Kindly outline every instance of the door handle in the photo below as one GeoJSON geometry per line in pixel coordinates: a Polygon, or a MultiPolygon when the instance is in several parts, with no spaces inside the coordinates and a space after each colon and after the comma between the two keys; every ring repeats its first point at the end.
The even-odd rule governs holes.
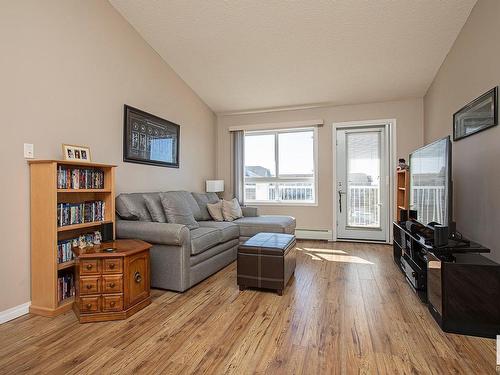
{"type": "Polygon", "coordinates": [[[342,191],[339,190],[338,192],[339,196],[339,212],[342,213],[342,191]]]}

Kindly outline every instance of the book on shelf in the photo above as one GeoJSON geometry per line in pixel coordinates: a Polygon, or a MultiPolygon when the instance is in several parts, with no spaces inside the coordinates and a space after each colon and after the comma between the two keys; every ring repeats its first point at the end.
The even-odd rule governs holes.
{"type": "Polygon", "coordinates": [[[105,201],[87,201],[80,203],[59,203],[57,206],[57,223],[58,227],[78,224],[89,223],[99,221],[104,221],[105,215],[105,201]]]}
{"type": "Polygon", "coordinates": [[[73,243],[73,239],[70,240],[58,241],[58,264],[70,261],[74,259],[74,255],[72,251],[73,243]]]}
{"type": "Polygon", "coordinates": [[[58,189],[104,189],[104,171],[100,169],[90,168],[71,168],[59,165],[57,175],[57,185],[58,189]]]}
{"type": "Polygon", "coordinates": [[[74,274],[72,272],[68,272],[58,277],[58,301],[61,302],[69,298],[74,297],[75,293],[74,274]]]}

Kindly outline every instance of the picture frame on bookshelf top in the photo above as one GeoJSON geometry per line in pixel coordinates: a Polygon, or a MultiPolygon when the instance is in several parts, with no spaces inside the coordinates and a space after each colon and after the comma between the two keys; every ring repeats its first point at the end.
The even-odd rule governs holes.
{"type": "Polygon", "coordinates": [[[91,156],[90,147],[86,146],[73,145],[67,144],[62,144],[62,148],[63,158],[66,161],[73,161],[86,162],[91,163],[91,156]]]}

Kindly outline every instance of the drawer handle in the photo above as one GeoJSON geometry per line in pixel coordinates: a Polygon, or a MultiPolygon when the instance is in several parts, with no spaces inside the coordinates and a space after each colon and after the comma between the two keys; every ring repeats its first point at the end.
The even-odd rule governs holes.
{"type": "Polygon", "coordinates": [[[114,307],[115,305],[115,301],[111,301],[110,304],[111,307],[114,307]]]}
{"type": "Polygon", "coordinates": [[[91,284],[87,284],[86,287],[88,289],[92,289],[92,285],[91,284]]]}
{"type": "Polygon", "coordinates": [[[115,267],[115,265],[116,264],[113,263],[109,264],[109,268],[112,269],[116,268],[115,267]]]}
{"type": "Polygon", "coordinates": [[[92,305],[92,304],[89,303],[86,305],[87,309],[91,309],[92,305]]]}
{"type": "Polygon", "coordinates": [[[115,287],[115,283],[113,282],[109,284],[110,289],[111,288],[114,288],[115,287]]]}
{"type": "Polygon", "coordinates": [[[93,265],[91,264],[87,264],[86,266],[87,270],[88,270],[92,269],[93,265]]]}
{"type": "Polygon", "coordinates": [[[134,278],[134,279],[136,283],[140,283],[142,281],[142,277],[139,271],[137,271],[136,273],[135,271],[134,278]]]}

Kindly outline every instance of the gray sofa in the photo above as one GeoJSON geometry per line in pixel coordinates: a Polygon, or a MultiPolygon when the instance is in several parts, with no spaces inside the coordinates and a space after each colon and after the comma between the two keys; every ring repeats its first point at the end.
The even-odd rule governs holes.
{"type": "Polygon", "coordinates": [[[187,201],[199,228],[189,230],[186,225],[166,222],[159,193],[131,193],[121,194],[116,197],[116,209],[117,215],[116,230],[117,238],[137,238],[151,243],[151,287],[183,292],[236,260],[238,244],[259,232],[295,233],[295,218],[288,216],[258,216],[256,207],[242,207],[244,217],[230,222],[217,222],[212,220],[205,205],[219,201],[215,193],[192,193],[184,192],[175,192],[187,201]]]}

